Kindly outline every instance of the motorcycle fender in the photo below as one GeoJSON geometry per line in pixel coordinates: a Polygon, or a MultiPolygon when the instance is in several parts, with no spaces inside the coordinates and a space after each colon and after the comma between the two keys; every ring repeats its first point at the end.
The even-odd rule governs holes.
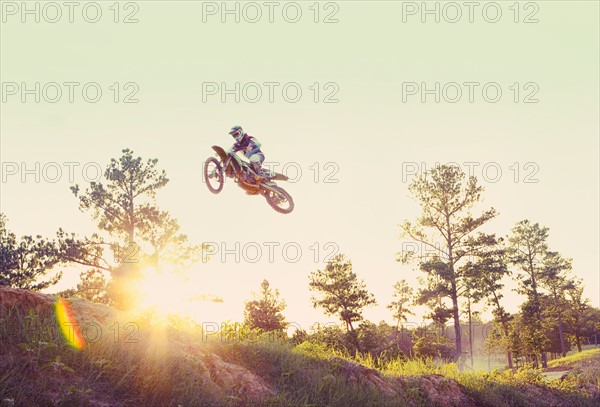
{"type": "Polygon", "coordinates": [[[262,183],[261,184],[261,188],[263,193],[266,193],[266,191],[274,191],[274,188],[277,188],[277,184],[273,182],[264,182],[262,183]]]}
{"type": "Polygon", "coordinates": [[[212,146],[212,148],[218,155],[221,161],[224,162],[227,158],[227,154],[224,149],[219,146],[212,146]]]}

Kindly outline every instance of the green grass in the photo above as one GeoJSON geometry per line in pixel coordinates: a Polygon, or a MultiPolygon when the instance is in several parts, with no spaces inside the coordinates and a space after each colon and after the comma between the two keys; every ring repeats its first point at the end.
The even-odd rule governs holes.
{"type": "Polygon", "coordinates": [[[461,372],[456,364],[436,362],[430,359],[416,359],[383,361],[360,355],[356,357],[307,342],[297,346],[266,336],[254,337],[252,341],[223,341],[219,335],[211,335],[207,341],[199,328],[182,330],[152,327],[146,319],[134,321],[139,328],[134,337],[129,337],[124,329],[127,320],[115,320],[112,316],[101,322],[85,314],[88,304],[79,304],[80,325],[90,321],[101,324],[103,334],[97,341],[87,344],[83,350],[72,349],[64,340],[52,315],[43,316],[13,308],[0,308],[0,405],[6,400],[13,400],[16,406],[64,407],[97,405],[136,406],[250,406],[253,402],[245,397],[243,391],[222,392],[208,378],[204,357],[208,354],[216,354],[229,363],[245,367],[277,391],[276,395],[263,400],[259,405],[275,407],[290,406],[436,406],[427,388],[427,380],[438,374],[446,379],[436,381],[440,393],[458,383],[475,406],[596,406],[600,404],[598,350],[590,351],[551,362],[558,366],[573,366],[571,374],[563,381],[547,381],[539,370],[528,367],[515,371],[461,372]],[[367,379],[374,375],[382,380],[379,385],[392,387],[398,394],[387,394],[367,379]],[[120,336],[115,337],[114,322],[119,322],[120,336]]]}
{"type": "Polygon", "coordinates": [[[595,394],[597,405],[600,405],[600,349],[596,348],[583,351],[579,353],[572,354],[562,358],[556,359],[548,363],[549,370],[568,370],[568,373],[564,375],[560,380],[554,380],[549,384],[553,387],[568,393],[582,393],[595,394]]]}
{"type": "MultiPolygon", "coordinates": [[[[4,309],[0,314],[0,373],[0,402],[5,399],[12,399],[20,406],[85,406],[99,401],[114,405],[172,405],[179,400],[184,400],[186,405],[211,406],[220,401],[204,381],[199,360],[184,352],[161,341],[160,334],[143,326],[141,320],[139,334],[133,338],[123,335],[116,339],[108,324],[102,326],[103,335],[93,343],[89,343],[80,351],[71,348],[60,333],[52,315],[41,317],[32,312],[24,313],[16,309],[4,309]]],[[[125,321],[120,321],[120,327],[124,326],[125,321]]]]}
{"type": "Polygon", "coordinates": [[[258,366],[268,380],[277,383],[277,387],[283,391],[280,400],[286,401],[280,405],[358,406],[381,405],[417,405],[428,406],[433,405],[424,392],[422,387],[416,382],[412,393],[406,394],[404,399],[399,401],[387,400],[371,393],[366,388],[358,392],[356,388],[349,387],[340,372],[345,368],[337,362],[343,360],[359,362],[364,366],[377,369],[387,377],[441,375],[458,383],[476,406],[491,406],[506,407],[553,406],[594,407],[600,405],[600,393],[589,393],[595,389],[581,389],[582,384],[589,383],[593,371],[586,377],[579,376],[563,383],[547,381],[540,370],[529,366],[514,371],[474,372],[461,372],[455,363],[440,363],[429,359],[395,360],[380,364],[368,356],[353,359],[349,355],[334,351],[329,351],[321,346],[305,343],[295,348],[281,343],[266,343],[260,342],[250,346],[243,344],[236,345],[239,363],[249,366],[258,366]]]}
{"type": "Polygon", "coordinates": [[[600,360],[600,348],[585,350],[581,352],[572,354],[565,357],[559,358],[548,362],[548,368],[570,368],[574,367],[583,363],[588,363],[595,360],[600,360]]]}
{"type": "MultiPolygon", "coordinates": [[[[261,376],[279,390],[279,395],[266,403],[271,406],[337,406],[341,407],[352,406],[403,406],[397,398],[387,397],[363,383],[351,383],[345,373],[347,366],[343,361],[348,361],[343,355],[336,353],[321,353],[322,347],[307,345],[294,348],[287,343],[276,341],[261,341],[250,345],[241,343],[232,345],[229,349],[220,350],[229,355],[233,361],[259,372],[261,376]]],[[[413,399],[418,403],[424,402],[424,397],[413,399]]]]}

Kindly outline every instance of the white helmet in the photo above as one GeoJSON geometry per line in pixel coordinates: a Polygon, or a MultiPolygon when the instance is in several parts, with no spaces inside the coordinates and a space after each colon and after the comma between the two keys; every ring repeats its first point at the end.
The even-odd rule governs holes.
{"type": "Polygon", "coordinates": [[[237,125],[232,127],[229,133],[232,137],[234,137],[237,142],[241,141],[244,135],[244,132],[241,126],[237,125]]]}

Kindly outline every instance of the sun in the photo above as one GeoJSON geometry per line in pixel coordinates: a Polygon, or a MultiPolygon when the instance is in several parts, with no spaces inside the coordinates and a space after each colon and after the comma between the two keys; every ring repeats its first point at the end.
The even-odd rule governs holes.
{"type": "Polygon", "coordinates": [[[219,292],[206,292],[206,275],[193,268],[184,270],[173,264],[161,264],[159,268],[153,265],[147,265],[140,270],[141,278],[133,283],[135,301],[131,311],[134,316],[150,316],[150,322],[155,325],[171,325],[175,322],[177,326],[201,326],[210,325],[210,329],[214,331],[215,327],[231,321],[238,320],[242,317],[243,304],[241,300],[227,301],[220,297],[219,292]]]}
{"type": "Polygon", "coordinates": [[[177,270],[175,266],[170,264],[159,267],[153,266],[147,266],[141,270],[141,278],[135,282],[136,299],[135,310],[139,313],[149,313],[153,316],[153,320],[157,322],[166,322],[169,318],[174,316],[182,319],[190,318],[198,305],[196,299],[198,289],[190,281],[188,273],[177,270]]]}

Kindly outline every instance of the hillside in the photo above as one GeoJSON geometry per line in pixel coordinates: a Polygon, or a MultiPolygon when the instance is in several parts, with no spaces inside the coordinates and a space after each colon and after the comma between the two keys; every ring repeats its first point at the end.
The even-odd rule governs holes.
{"type": "Polygon", "coordinates": [[[57,302],[52,296],[0,286],[0,403],[1,407],[18,406],[348,406],[512,406],[516,405],[573,406],[598,405],[600,398],[597,381],[581,383],[577,378],[547,383],[537,371],[499,372],[490,375],[461,373],[451,365],[437,366],[425,363],[421,369],[415,364],[397,362],[376,370],[339,355],[329,353],[318,346],[306,343],[296,346],[268,337],[242,342],[217,334],[205,335],[200,329],[174,324],[169,327],[152,325],[147,318],[127,316],[108,307],[78,299],[57,302]],[[74,327],[61,333],[57,320],[65,327],[74,327]]]}

